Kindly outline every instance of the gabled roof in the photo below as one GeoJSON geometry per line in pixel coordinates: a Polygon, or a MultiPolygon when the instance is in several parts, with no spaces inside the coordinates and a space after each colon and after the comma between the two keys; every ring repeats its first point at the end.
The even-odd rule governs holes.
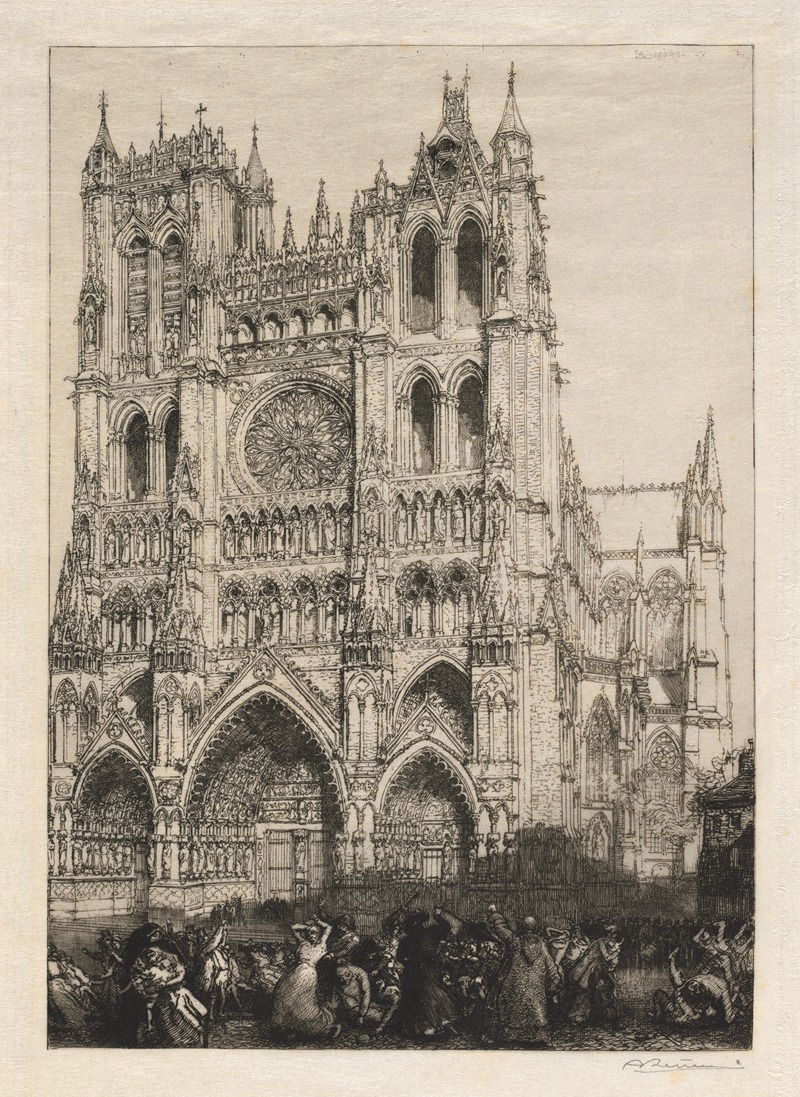
{"type": "Polygon", "coordinates": [[[754,776],[753,772],[744,772],[705,798],[705,807],[717,809],[753,805],[755,797],[754,776]]]}

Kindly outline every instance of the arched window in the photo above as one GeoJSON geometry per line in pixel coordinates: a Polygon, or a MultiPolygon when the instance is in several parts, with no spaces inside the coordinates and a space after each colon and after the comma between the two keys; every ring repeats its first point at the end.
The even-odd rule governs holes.
{"type": "Polygon", "coordinates": [[[433,233],[424,225],[417,232],[413,239],[411,265],[411,328],[413,332],[425,332],[434,330],[435,322],[436,279],[436,247],[433,233]]]}
{"type": "Polygon", "coordinates": [[[143,499],[148,487],[148,431],[146,419],[142,413],[136,413],[129,419],[125,432],[125,483],[127,499],[138,500],[143,499]]]}
{"type": "Polygon", "coordinates": [[[182,307],[183,283],[183,245],[177,234],[173,232],[165,243],[163,257],[162,306],[166,350],[177,349],[180,336],[180,322],[182,307]]]}
{"type": "Polygon", "coordinates": [[[467,377],[458,391],[458,459],[460,469],[481,467],[484,455],[484,402],[482,390],[476,377],[467,377]]]}
{"type": "Polygon", "coordinates": [[[676,824],[680,824],[683,782],[681,758],[679,750],[671,735],[665,730],[658,734],[652,743],[648,754],[646,772],[645,839],[650,852],[665,854],[674,852],[680,847],[674,836],[676,824]]]}
{"type": "Polygon", "coordinates": [[[589,802],[605,801],[609,799],[611,792],[611,785],[614,768],[614,732],[607,705],[601,701],[595,704],[590,717],[586,749],[586,795],[589,802]]]}
{"type": "Polygon", "coordinates": [[[179,417],[177,409],[173,409],[168,415],[164,425],[165,480],[166,489],[170,488],[174,477],[177,464],[179,449],[179,417]]]}
{"type": "Polygon", "coordinates": [[[264,337],[266,340],[281,339],[281,322],[278,314],[271,314],[267,316],[264,325],[264,337]]]}
{"type": "Polygon", "coordinates": [[[254,322],[248,317],[242,317],[237,324],[235,339],[236,345],[246,345],[256,341],[256,330],[254,322]]]}
{"type": "Polygon", "coordinates": [[[127,347],[129,355],[144,357],[147,352],[148,263],[148,248],[145,239],[138,234],[132,241],[127,251],[127,277],[126,281],[127,303],[127,347]]]}
{"type": "Polygon", "coordinates": [[[315,333],[328,331],[334,329],[334,318],[328,306],[324,305],[314,314],[311,331],[315,333]]]}
{"type": "Polygon", "coordinates": [[[446,635],[458,633],[465,630],[471,623],[476,592],[475,576],[460,562],[456,561],[447,568],[442,579],[442,600],[443,630],[446,635]]]}
{"type": "Polygon", "coordinates": [[[456,247],[457,275],[457,324],[459,328],[476,326],[480,321],[483,309],[483,239],[480,227],[474,220],[468,219],[463,224],[458,235],[456,247]]]}
{"type": "Polygon", "coordinates": [[[683,648],[682,628],[683,624],[683,587],[678,577],[673,571],[665,570],[656,574],[648,587],[649,603],[648,624],[649,658],[651,666],[654,670],[669,670],[679,668],[682,662],[683,648]]]}
{"type": "Polygon", "coordinates": [[[430,474],[434,469],[435,436],[435,415],[433,390],[426,380],[420,378],[413,386],[411,392],[412,448],[413,472],[421,474],[430,474]]]}
{"type": "Polygon", "coordinates": [[[419,636],[432,635],[434,628],[436,585],[432,573],[423,567],[415,567],[401,581],[398,589],[400,609],[400,633],[404,636],[419,636]]]}
{"type": "Polygon", "coordinates": [[[631,583],[627,576],[617,574],[609,577],[603,585],[600,602],[601,626],[601,637],[600,654],[603,659],[616,660],[625,655],[629,646],[629,623],[631,583]]]}
{"type": "Polygon", "coordinates": [[[79,752],[93,739],[98,727],[100,710],[96,690],[93,684],[90,684],[84,696],[81,726],[79,734],[79,752]]]}

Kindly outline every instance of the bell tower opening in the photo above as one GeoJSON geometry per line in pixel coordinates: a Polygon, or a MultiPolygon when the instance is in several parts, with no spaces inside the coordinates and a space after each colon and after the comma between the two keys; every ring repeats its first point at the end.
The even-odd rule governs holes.
{"type": "Polygon", "coordinates": [[[477,468],[482,465],[484,456],[484,399],[480,384],[476,377],[467,377],[458,389],[458,449],[459,467],[463,469],[477,468]]]}
{"type": "Polygon", "coordinates": [[[415,234],[412,245],[411,274],[411,332],[429,332],[434,330],[435,322],[436,276],[436,247],[433,233],[424,225],[415,234]]]}
{"type": "Polygon", "coordinates": [[[179,448],[179,416],[176,408],[167,417],[164,427],[165,478],[166,490],[170,489],[177,465],[179,448]]]}
{"type": "Polygon", "coordinates": [[[146,419],[143,414],[136,414],[129,421],[125,434],[126,480],[127,496],[130,501],[138,501],[144,498],[148,484],[148,431],[146,419]]]}
{"type": "Polygon", "coordinates": [[[484,284],[483,237],[479,226],[473,219],[468,219],[463,224],[458,234],[456,249],[457,271],[457,326],[460,328],[477,326],[480,322],[483,309],[484,284]]]}
{"type": "Polygon", "coordinates": [[[421,378],[413,385],[411,393],[412,453],[414,472],[423,475],[431,474],[434,468],[435,438],[435,416],[433,391],[427,381],[421,378]]]}

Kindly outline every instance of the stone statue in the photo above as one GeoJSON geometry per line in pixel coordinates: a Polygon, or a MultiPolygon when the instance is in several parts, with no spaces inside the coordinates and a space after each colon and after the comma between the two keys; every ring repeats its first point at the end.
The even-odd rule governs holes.
{"type": "Polygon", "coordinates": [[[438,542],[444,542],[446,534],[446,514],[444,506],[440,497],[434,505],[433,512],[433,531],[434,539],[438,542]]]}
{"type": "Polygon", "coordinates": [[[334,553],[336,546],[336,520],[332,513],[328,512],[323,519],[322,527],[323,553],[334,553]]]}
{"type": "Polygon", "coordinates": [[[418,497],[415,503],[413,518],[413,527],[414,541],[418,543],[425,543],[427,540],[427,527],[425,507],[422,498],[418,497]]]}

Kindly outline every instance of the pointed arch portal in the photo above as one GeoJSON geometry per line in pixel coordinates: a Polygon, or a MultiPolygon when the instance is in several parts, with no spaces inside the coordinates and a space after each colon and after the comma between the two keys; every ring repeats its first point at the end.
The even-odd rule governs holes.
{"type": "Polygon", "coordinates": [[[250,843],[252,851],[252,881],[257,902],[275,898],[291,902],[304,902],[321,892],[330,876],[332,837],[343,825],[343,804],[333,767],[312,730],[279,700],[266,694],[257,694],[227,719],[210,741],[196,767],[188,794],[187,816],[190,833],[201,848],[217,842],[220,834],[250,843]]]}
{"type": "Polygon", "coordinates": [[[460,874],[465,866],[471,830],[470,798],[456,770],[437,749],[425,747],[412,753],[394,772],[385,789],[381,815],[376,819],[374,841],[376,867],[394,875],[411,876],[430,881],[451,879],[460,874]]]}
{"type": "Polygon", "coordinates": [[[132,878],[133,884],[131,907],[135,911],[147,911],[150,880],[148,864],[148,850],[153,834],[153,795],[147,779],[133,760],[120,750],[112,749],[99,755],[85,773],[75,798],[71,854],[72,864],[64,867],[75,877],[132,878]]]}

